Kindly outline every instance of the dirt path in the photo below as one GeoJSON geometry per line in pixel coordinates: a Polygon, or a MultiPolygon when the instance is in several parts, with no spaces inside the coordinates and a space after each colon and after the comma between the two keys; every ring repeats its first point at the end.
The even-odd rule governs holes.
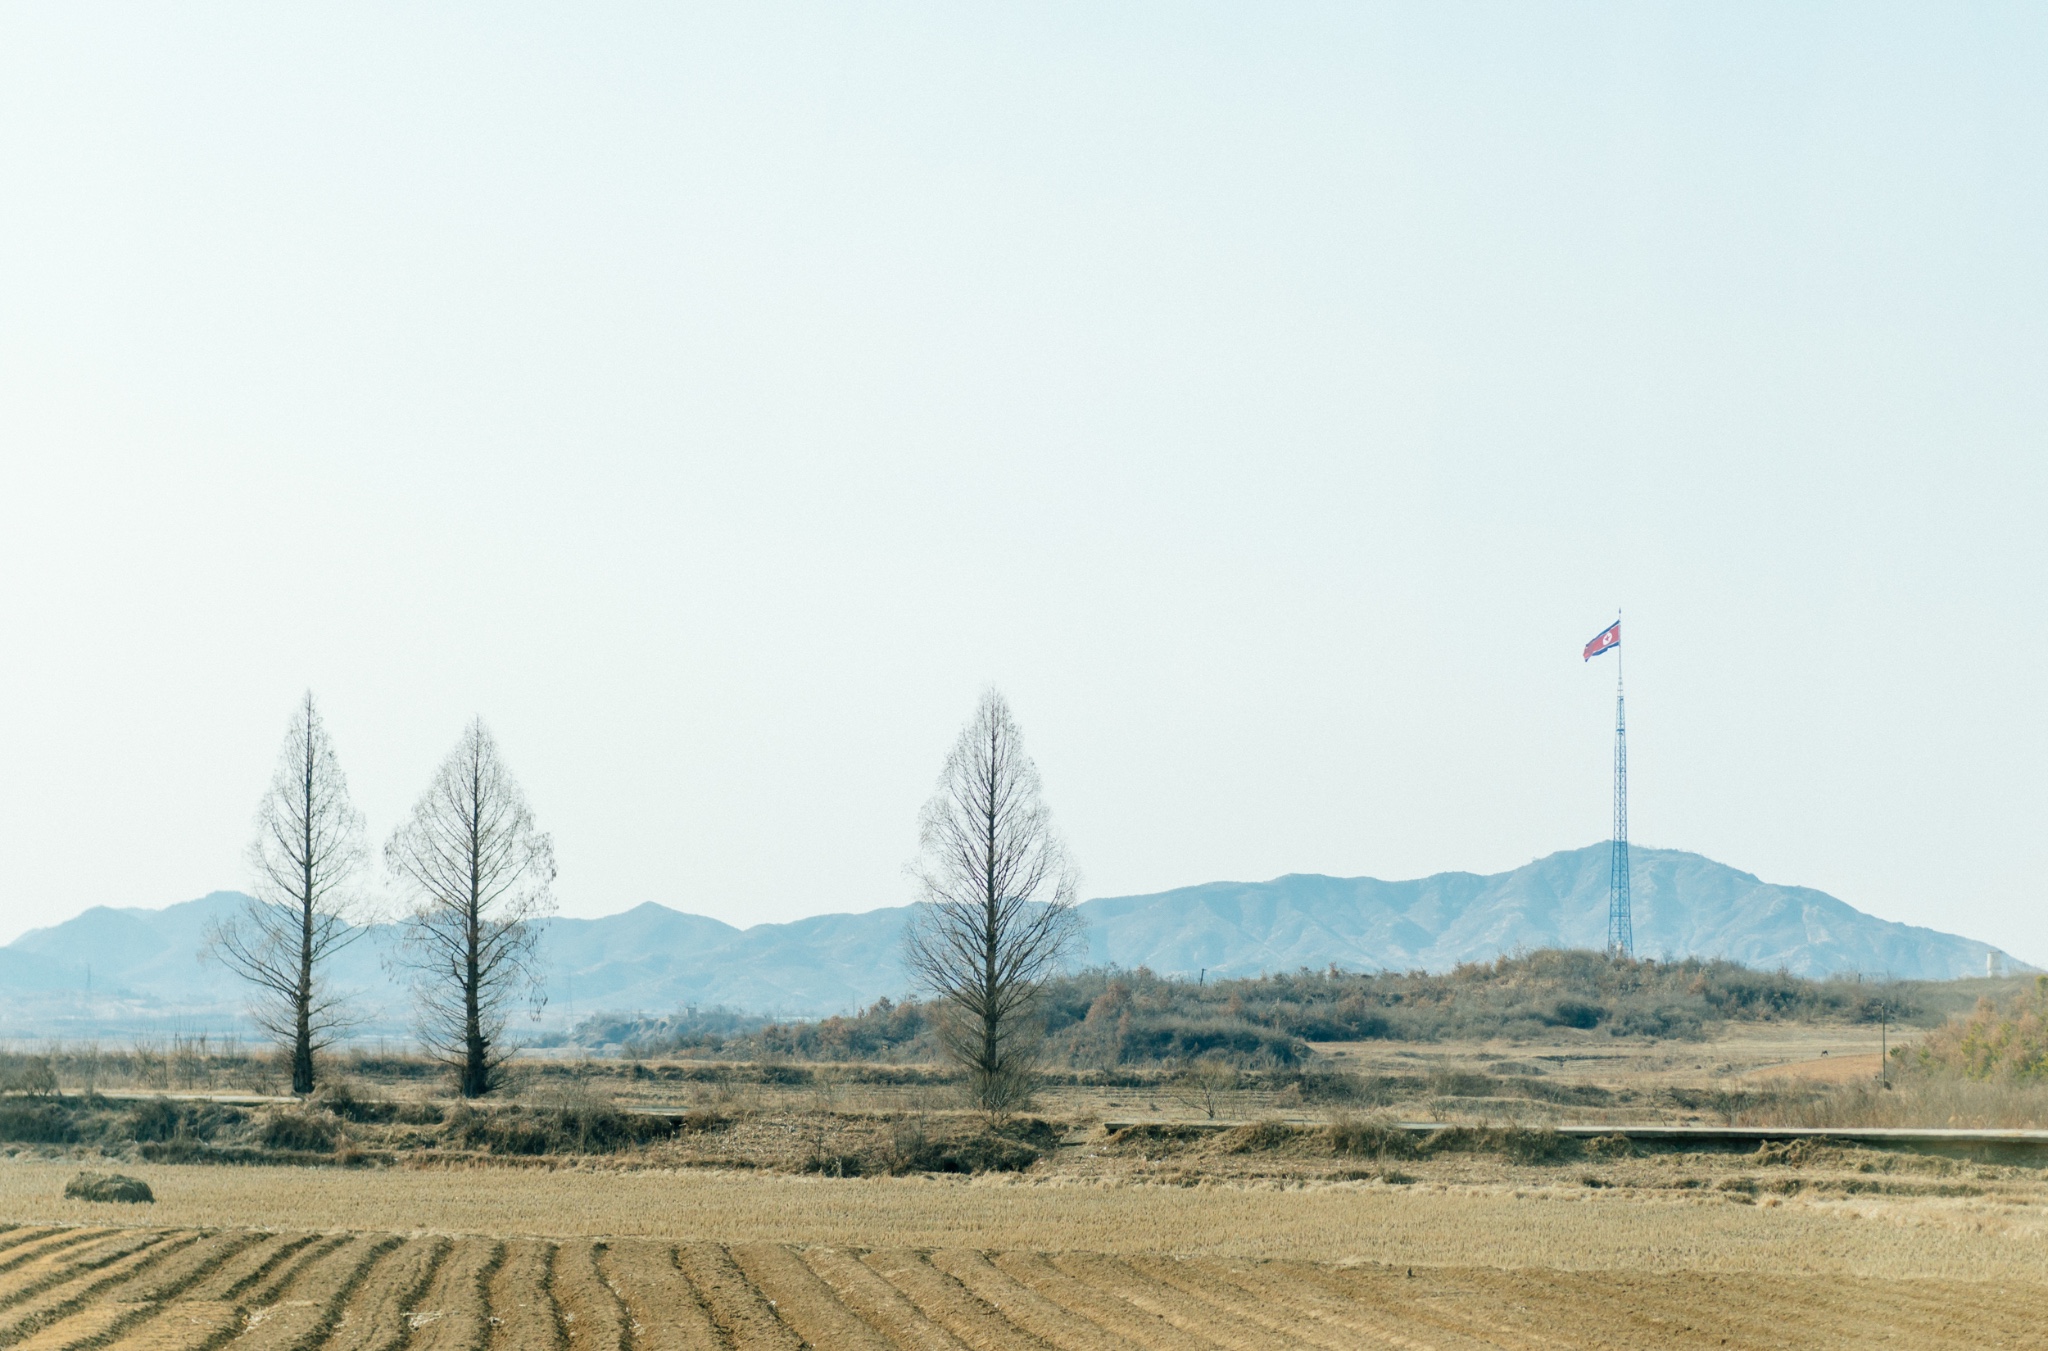
{"type": "Polygon", "coordinates": [[[1866,1054],[1842,1054],[1769,1065],[1752,1070],[1741,1077],[1747,1080],[1799,1079],[1833,1083],[1878,1079],[1882,1056],[1873,1051],[1866,1054]]]}

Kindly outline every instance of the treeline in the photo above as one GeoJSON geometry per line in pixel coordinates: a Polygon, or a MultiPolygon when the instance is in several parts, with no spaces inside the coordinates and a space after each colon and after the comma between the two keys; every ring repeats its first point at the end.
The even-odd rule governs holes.
{"type": "MultiPolygon", "coordinates": [[[[1688,1038],[1727,1021],[1807,1020],[1865,1022],[1914,1019],[1928,1012],[1917,987],[1842,979],[1814,980],[1718,960],[1657,961],[1616,959],[1591,951],[1546,950],[1460,966],[1447,973],[1355,973],[1330,970],[1198,983],[1137,970],[1096,969],[1050,981],[1040,1004],[1049,1062],[1079,1068],[1221,1059],[1243,1065],[1293,1066],[1319,1041],[1526,1038],[1567,1029],[1624,1037],[1688,1038]]],[[[748,1026],[734,1017],[718,1028],[681,1020],[593,1020],[577,1030],[585,1045],[616,1045],[626,1056],[837,1061],[925,1061],[936,1055],[937,1011],[928,1003],[882,1000],[855,1016],[748,1026]]]]}
{"type": "Polygon", "coordinates": [[[2048,1082],[2048,975],[2037,976],[2033,990],[2003,1001],[1985,997],[1969,1015],[1952,1020],[1928,1034],[1914,1049],[1907,1062],[1922,1069],[1977,1080],[2034,1083],[2048,1082]]]}

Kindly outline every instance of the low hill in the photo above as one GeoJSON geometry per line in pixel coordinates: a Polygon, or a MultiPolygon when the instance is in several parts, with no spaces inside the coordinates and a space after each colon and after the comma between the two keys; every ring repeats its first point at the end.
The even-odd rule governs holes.
{"type": "MultiPolygon", "coordinates": [[[[1500,875],[1446,873],[1408,881],[1292,875],[1260,883],[1213,883],[1148,895],[1092,899],[1079,907],[1088,927],[1085,963],[1212,978],[1330,967],[1359,971],[1442,970],[1520,950],[1597,947],[1604,941],[1608,856],[1605,844],[1561,852],[1500,875]]],[[[651,902],[605,918],[551,920],[545,939],[550,1024],[600,1012],[713,1006],[781,1016],[844,1012],[909,989],[899,946],[907,906],[738,928],[651,902]]],[[[1638,849],[1632,872],[1637,950],[1643,956],[1719,958],[1808,977],[1853,972],[1927,981],[1985,974],[1987,957],[2007,972],[2032,969],[1982,941],[1878,919],[1818,890],[1773,884],[1690,852],[1638,849]]],[[[0,948],[1,1036],[82,1036],[228,1029],[238,1025],[243,992],[227,972],[198,958],[205,925],[241,902],[238,893],[219,892],[161,910],[97,908],[0,948]]],[[[336,980],[354,994],[363,1034],[404,1036],[409,1001],[385,969],[394,931],[376,925],[336,963],[336,980]]]]}

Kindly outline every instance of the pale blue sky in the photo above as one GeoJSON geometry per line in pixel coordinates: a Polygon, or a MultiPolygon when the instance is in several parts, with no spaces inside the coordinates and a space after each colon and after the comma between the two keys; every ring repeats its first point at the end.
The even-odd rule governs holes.
{"type": "Polygon", "coordinates": [[[985,681],[1011,695],[1093,895],[1301,871],[1390,876],[1504,868],[1606,835],[1612,669],[1577,657],[1617,604],[1628,607],[1636,835],[2048,960],[2046,715],[2048,11],[2028,6],[728,6],[88,6],[0,8],[0,937],[98,903],[157,905],[240,882],[250,816],[297,692],[314,687],[379,841],[473,712],[489,719],[558,845],[564,910],[593,915],[651,899],[742,923],[903,902],[917,807],[985,681]]]}

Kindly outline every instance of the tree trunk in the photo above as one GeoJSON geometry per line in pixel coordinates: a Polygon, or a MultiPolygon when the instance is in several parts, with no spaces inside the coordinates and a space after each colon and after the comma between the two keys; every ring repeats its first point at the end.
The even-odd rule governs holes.
{"type": "Polygon", "coordinates": [[[1000,867],[997,811],[1000,789],[995,768],[999,763],[996,728],[990,727],[989,772],[984,786],[983,857],[982,865],[984,913],[983,970],[981,974],[982,1041],[977,1089],[979,1104],[986,1110],[997,1110],[1003,1095],[999,1080],[1005,1069],[1002,1043],[1001,974],[1001,902],[999,878],[1000,867]]]}
{"type": "Polygon", "coordinates": [[[301,802],[307,805],[303,813],[302,867],[300,904],[301,918],[299,976],[296,994],[296,1020],[292,1066],[292,1090],[295,1095],[311,1095],[315,1086],[312,1048],[312,1017],[316,885],[314,874],[313,812],[315,763],[314,746],[309,736],[304,760],[301,802]]]}
{"type": "Polygon", "coordinates": [[[468,924],[464,986],[465,1039],[461,1091],[465,1098],[483,1097],[491,1087],[486,1041],[483,1034],[480,985],[481,975],[481,866],[479,832],[481,784],[473,773],[470,799],[468,924]]]}
{"type": "Polygon", "coordinates": [[[315,1088],[312,1040],[311,977],[310,942],[302,963],[304,978],[297,1001],[295,1038],[292,1065],[292,1092],[301,1096],[311,1095],[315,1088]]]}
{"type": "Polygon", "coordinates": [[[483,1035],[479,994],[480,969],[475,923],[472,919],[470,944],[465,974],[465,1056],[461,1079],[461,1092],[465,1098],[483,1097],[490,1089],[486,1039],[483,1035]]]}

